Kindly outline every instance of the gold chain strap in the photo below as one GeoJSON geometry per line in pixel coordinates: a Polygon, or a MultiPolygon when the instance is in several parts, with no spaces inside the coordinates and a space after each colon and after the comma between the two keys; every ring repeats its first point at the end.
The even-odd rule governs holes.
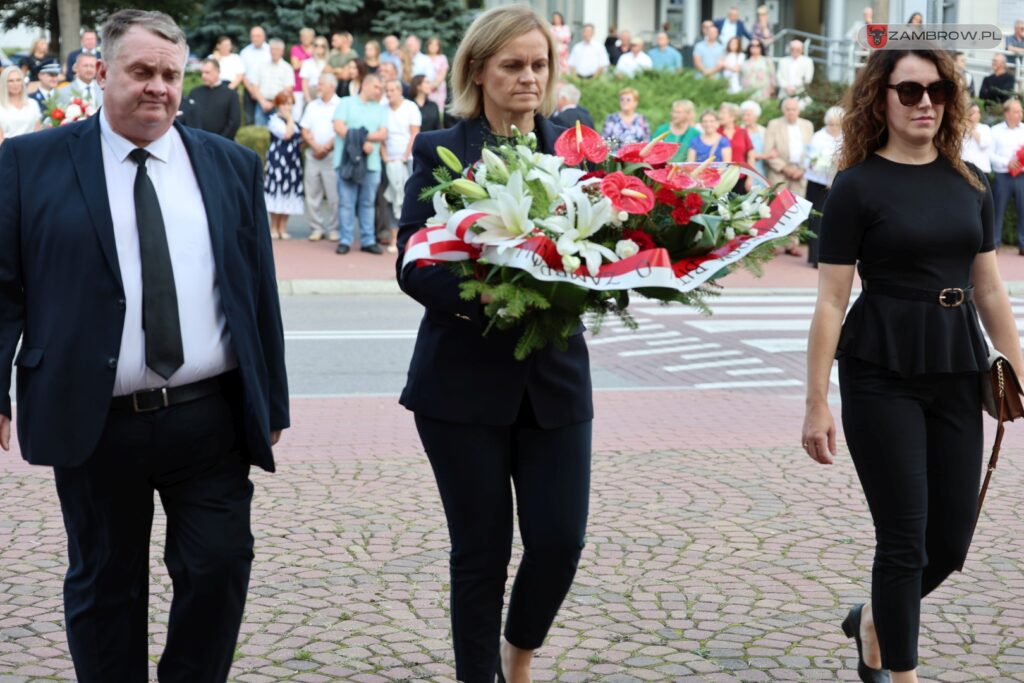
{"type": "Polygon", "coordinates": [[[1002,359],[997,361],[997,372],[998,380],[999,398],[1002,399],[1005,395],[1004,381],[1003,368],[1003,363],[1002,359]]]}

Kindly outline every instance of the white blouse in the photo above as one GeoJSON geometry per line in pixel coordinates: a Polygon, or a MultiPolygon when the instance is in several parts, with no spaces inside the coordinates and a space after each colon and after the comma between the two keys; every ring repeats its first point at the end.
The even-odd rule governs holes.
{"type": "Polygon", "coordinates": [[[0,128],[5,138],[21,135],[35,131],[37,124],[41,122],[42,115],[39,105],[35,100],[26,97],[23,106],[19,108],[14,106],[0,107],[0,128]]]}
{"type": "Polygon", "coordinates": [[[965,137],[964,144],[962,150],[962,159],[976,165],[982,172],[987,173],[992,171],[991,162],[989,156],[993,141],[991,129],[988,125],[980,123],[976,126],[980,135],[977,141],[970,132],[965,137]]]}

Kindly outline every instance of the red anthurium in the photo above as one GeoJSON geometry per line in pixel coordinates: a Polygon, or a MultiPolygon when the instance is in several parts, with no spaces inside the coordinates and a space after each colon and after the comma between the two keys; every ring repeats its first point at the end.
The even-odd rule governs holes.
{"type": "Polygon", "coordinates": [[[609,151],[604,141],[596,131],[577,122],[575,128],[571,128],[562,133],[555,142],[555,151],[565,162],[569,166],[578,166],[584,159],[593,163],[601,163],[607,158],[609,151]]]}
{"type": "Polygon", "coordinates": [[[652,141],[648,143],[633,143],[625,145],[618,150],[616,157],[621,163],[645,163],[655,166],[664,164],[675,155],[679,148],[679,144],[652,141]]]}
{"type": "Polygon", "coordinates": [[[644,173],[650,178],[661,184],[674,189],[681,190],[689,189],[697,186],[698,182],[679,167],[674,165],[670,165],[663,168],[657,169],[645,169],[644,173]]]}
{"type": "Polygon", "coordinates": [[[655,201],[654,192],[638,178],[626,175],[621,172],[616,172],[608,175],[601,181],[601,192],[611,200],[616,211],[624,211],[631,214],[646,214],[654,207],[655,201]]]}
{"type": "Polygon", "coordinates": [[[698,175],[697,180],[701,187],[708,189],[715,187],[721,181],[721,175],[719,171],[715,169],[707,168],[698,175]]]}

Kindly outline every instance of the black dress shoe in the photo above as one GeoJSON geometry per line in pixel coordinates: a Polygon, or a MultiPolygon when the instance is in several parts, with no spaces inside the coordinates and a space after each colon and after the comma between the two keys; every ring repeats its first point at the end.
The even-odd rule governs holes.
{"type": "Polygon", "coordinates": [[[368,246],[361,247],[361,251],[377,255],[381,255],[385,252],[380,245],[375,243],[368,246]]]}
{"type": "Polygon", "coordinates": [[[348,254],[350,250],[350,245],[340,244],[340,242],[336,248],[336,253],[341,255],[348,254]]]}
{"type": "Polygon", "coordinates": [[[843,622],[842,627],[844,634],[855,639],[858,656],[858,665],[857,669],[860,680],[866,683],[888,683],[892,680],[889,670],[883,669],[875,669],[868,667],[863,658],[862,645],[860,634],[861,614],[864,604],[859,604],[852,608],[843,622]]]}

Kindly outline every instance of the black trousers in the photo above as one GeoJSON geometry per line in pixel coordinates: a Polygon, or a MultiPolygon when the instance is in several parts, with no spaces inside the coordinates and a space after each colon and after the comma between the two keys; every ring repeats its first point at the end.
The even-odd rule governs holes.
{"type": "Polygon", "coordinates": [[[164,558],[173,586],[166,647],[157,669],[160,683],[226,682],[241,623],[253,554],[253,538],[250,531],[250,506],[253,489],[241,446],[237,410],[242,398],[227,392],[150,413],[111,412],[101,440],[92,456],[82,466],[54,469],[68,540],[69,566],[64,585],[65,619],[70,649],[79,683],[143,683],[148,681],[148,607],[150,534],[154,508],[154,491],[158,492],[168,520],[164,558]]]}
{"type": "MultiPolygon", "coordinates": [[[[808,263],[817,267],[818,261],[818,255],[819,239],[816,235],[820,235],[821,216],[812,216],[809,220],[808,228],[815,233],[815,237],[808,238],[808,263]]],[[[827,195],[827,187],[814,181],[807,181],[806,199],[812,203],[812,208],[816,211],[821,212],[827,195]]]]}
{"type": "Polygon", "coordinates": [[[962,564],[970,544],[980,482],[983,438],[979,374],[973,373],[902,377],[893,371],[861,360],[844,356],[839,364],[843,425],[850,452],[865,493],[875,526],[876,546],[872,577],[872,607],[884,667],[898,672],[916,669],[921,600],[962,564]]]}
{"type": "Polygon", "coordinates": [[[457,680],[472,683],[494,683],[500,639],[502,609],[512,544],[513,484],[524,553],[512,588],[504,637],[517,648],[534,649],[540,647],[574,578],[583,545],[588,512],[591,456],[591,421],[549,430],[537,427],[527,400],[516,425],[501,427],[450,423],[416,415],[416,425],[436,478],[446,515],[452,546],[450,557],[451,591],[450,602],[457,680]]]}

